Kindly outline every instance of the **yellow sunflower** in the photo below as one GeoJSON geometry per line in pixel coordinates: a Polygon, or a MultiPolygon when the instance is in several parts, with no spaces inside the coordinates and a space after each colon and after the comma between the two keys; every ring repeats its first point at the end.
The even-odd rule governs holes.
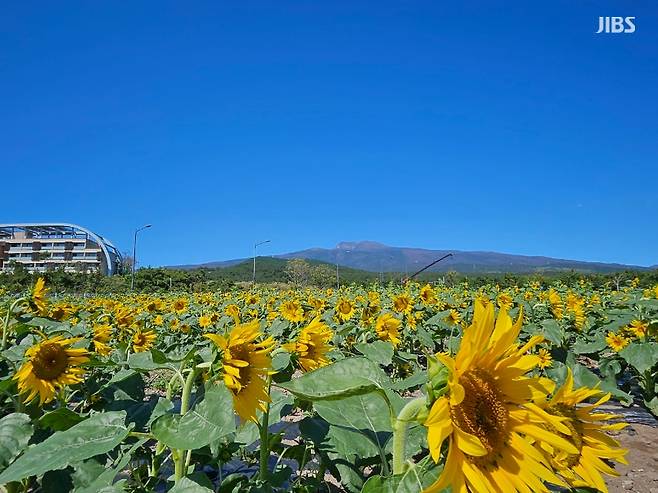
{"type": "Polygon", "coordinates": [[[311,371],[323,366],[327,366],[330,362],[326,357],[326,353],[332,349],[328,343],[332,338],[332,330],[323,322],[318,318],[314,318],[310,324],[301,331],[296,341],[283,345],[284,349],[291,353],[296,353],[299,357],[299,363],[304,371],[311,371]]]}
{"type": "Polygon", "coordinates": [[[618,352],[625,348],[629,344],[629,340],[621,335],[613,332],[608,332],[608,333],[605,339],[608,346],[616,352],[618,352]]]}
{"type": "Polygon", "coordinates": [[[206,315],[199,316],[198,323],[201,328],[206,328],[212,325],[212,320],[210,316],[206,315]]]}
{"type": "Polygon", "coordinates": [[[546,348],[541,348],[538,352],[539,361],[538,366],[541,370],[552,366],[552,356],[550,352],[546,348]]]}
{"type": "Polygon", "coordinates": [[[46,338],[28,349],[25,354],[27,360],[23,364],[14,377],[18,384],[19,393],[27,395],[25,402],[31,402],[38,394],[41,405],[52,401],[56,393],[65,386],[82,382],[84,371],[79,365],[88,361],[88,353],[85,349],[69,347],[82,338],[72,338],[64,339],[61,335],[50,338],[46,338]]]}
{"type": "Polygon", "coordinates": [[[420,298],[422,303],[426,305],[431,305],[435,304],[437,300],[436,298],[436,294],[434,290],[429,283],[421,288],[420,293],[420,298]]]}
{"type": "Polygon", "coordinates": [[[525,376],[539,364],[539,356],[526,353],[543,339],[536,335],[520,348],[516,340],[521,329],[522,312],[514,325],[506,310],[501,309],[496,320],[493,305],[476,302],[473,323],[464,332],[459,351],[454,358],[444,354],[435,355],[448,370],[447,393],[435,400],[424,424],[428,430],[427,438],[431,456],[438,463],[443,442],[448,439],[447,455],[441,476],[426,491],[437,492],[450,485],[454,493],[479,492],[547,492],[544,481],[559,485],[564,484],[546,463],[546,458],[534,448],[531,442],[545,442],[557,449],[572,453],[578,452],[576,447],[557,433],[568,433],[569,429],[562,423],[563,418],[550,415],[531,402],[547,395],[555,386],[549,379],[525,376]]]}
{"type": "Polygon", "coordinates": [[[226,315],[230,316],[234,321],[236,324],[240,323],[240,310],[238,306],[234,304],[230,304],[226,306],[224,311],[226,315]]]}
{"type": "Polygon", "coordinates": [[[290,322],[295,323],[303,321],[304,313],[300,303],[296,300],[292,300],[283,302],[279,308],[279,311],[282,317],[290,322]]]}
{"type": "Polygon", "coordinates": [[[43,314],[47,313],[46,305],[47,303],[47,294],[49,289],[45,287],[45,282],[44,278],[40,277],[36,282],[33,288],[30,296],[29,301],[30,306],[35,313],[39,314],[43,314]]]}
{"type": "Polygon", "coordinates": [[[453,309],[451,309],[446,319],[447,322],[455,325],[460,323],[461,321],[461,315],[457,310],[453,309]]]}
{"type": "Polygon", "coordinates": [[[406,293],[403,293],[394,297],[392,301],[393,303],[393,310],[399,313],[406,313],[411,311],[413,307],[413,302],[410,296],[406,293]]]}
{"type": "Polygon", "coordinates": [[[595,487],[599,491],[607,493],[607,488],[602,475],[620,476],[611,466],[610,461],[616,461],[628,465],[625,455],[629,451],[621,448],[619,443],[604,432],[624,429],[628,424],[621,422],[607,425],[605,422],[621,416],[610,414],[593,412],[599,406],[609,400],[610,394],[605,394],[599,390],[582,387],[574,390],[572,371],[568,369],[567,377],[562,387],[556,391],[553,397],[541,406],[546,412],[566,418],[565,424],[569,427],[569,433],[561,435],[576,447],[577,453],[569,453],[562,450],[556,450],[548,444],[541,443],[539,448],[549,459],[553,467],[572,488],[585,487],[595,487]],[[598,398],[597,402],[588,405],[582,404],[586,399],[598,398]]]}
{"type": "Polygon", "coordinates": [[[172,308],[177,314],[181,314],[184,313],[187,309],[188,304],[188,300],[184,298],[179,298],[173,302],[172,308]]]}
{"type": "Polygon", "coordinates": [[[110,341],[112,329],[110,325],[106,324],[99,325],[95,325],[93,328],[93,337],[92,341],[94,346],[94,351],[99,354],[105,356],[109,354],[112,350],[108,343],[110,341]]]}
{"type": "Polygon", "coordinates": [[[222,351],[224,382],[233,395],[234,409],[243,421],[251,420],[258,423],[256,413],[257,409],[266,410],[266,403],[271,401],[268,392],[268,377],[271,373],[271,359],[269,355],[275,343],[273,339],[269,337],[261,342],[256,342],[262,335],[259,329],[259,322],[255,320],[246,324],[236,325],[226,337],[216,334],[203,335],[217,345],[222,351]]]}
{"type": "Polygon", "coordinates": [[[395,347],[400,343],[399,334],[399,329],[401,325],[401,321],[393,316],[391,313],[385,313],[378,317],[375,327],[378,337],[382,340],[391,342],[395,347]]]}
{"type": "Polygon", "coordinates": [[[355,312],[355,308],[351,301],[344,299],[340,299],[336,305],[335,309],[335,313],[340,322],[345,322],[351,319],[355,312]]]}
{"type": "Polygon", "coordinates": [[[645,338],[648,331],[649,324],[640,320],[635,319],[630,323],[628,327],[628,331],[633,334],[637,338],[645,338]]]}
{"type": "Polygon", "coordinates": [[[498,306],[502,309],[508,309],[512,307],[513,301],[512,297],[508,294],[508,293],[504,292],[500,294],[499,295],[497,299],[498,306]]]}
{"type": "Polygon", "coordinates": [[[134,352],[141,352],[148,351],[153,345],[155,341],[156,337],[156,333],[153,331],[142,331],[141,329],[137,329],[133,335],[132,340],[132,347],[134,352]]]}

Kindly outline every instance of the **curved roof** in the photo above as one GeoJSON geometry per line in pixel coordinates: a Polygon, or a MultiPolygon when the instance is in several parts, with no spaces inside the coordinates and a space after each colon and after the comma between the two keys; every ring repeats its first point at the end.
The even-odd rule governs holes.
{"type": "Polygon", "coordinates": [[[106,264],[110,275],[114,274],[116,270],[116,264],[122,257],[118,250],[110,241],[86,228],[75,224],[67,223],[16,223],[14,224],[0,224],[0,231],[4,228],[34,229],[47,234],[68,234],[71,230],[82,232],[86,234],[99,245],[106,259],[106,264]]]}

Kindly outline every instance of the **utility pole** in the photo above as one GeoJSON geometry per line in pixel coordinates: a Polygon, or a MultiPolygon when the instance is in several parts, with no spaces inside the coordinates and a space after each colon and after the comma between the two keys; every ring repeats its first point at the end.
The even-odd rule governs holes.
{"type": "Polygon", "coordinates": [[[257,242],[254,244],[253,255],[253,269],[252,282],[252,286],[255,286],[256,278],[256,257],[257,247],[264,244],[269,243],[272,241],[270,240],[264,240],[266,241],[257,242]]]}
{"type": "Polygon", "coordinates": [[[131,291],[135,290],[134,289],[135,273],[137,261],[136,254],[137,234],[144,229],[151,228],[152,226],[151,224],[147,224],[142,227],[135,230],[134,234],[133,251],[132,267],[131,278],[131,291]]]}

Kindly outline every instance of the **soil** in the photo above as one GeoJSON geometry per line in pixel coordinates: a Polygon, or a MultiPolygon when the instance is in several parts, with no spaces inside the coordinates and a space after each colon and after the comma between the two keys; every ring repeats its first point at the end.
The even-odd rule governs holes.
{"type": "Polygon", "coordinates": [[[618,434],[615,438],[619,440],[624,448],[629,450],[627,457],[629,465],[617,465],[620,476],[616,478],[606,478],[610,493],[619,493],[631,491],[635,493],[658,493],[658,424],[654,423],[653,425],[637,424],[632,424],[618,434]]]}

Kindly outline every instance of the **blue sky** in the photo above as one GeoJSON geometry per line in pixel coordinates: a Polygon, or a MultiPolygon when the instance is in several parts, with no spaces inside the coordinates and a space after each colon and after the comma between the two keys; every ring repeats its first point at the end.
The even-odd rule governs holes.
{"type": "Polygon", "coordinates": [[[16,2],[4,6],[0,26],[0,222],[64,221],[82,224],[111,239],[124,252],[131,249],[133,229],[147,222],[154,226],[140,236],[140,261],[144,266],[190,263],[249,256],[255,240],[272,239],[262,254],[281,253],[315,246],[330,247],[343,240],[368,239],[399,246],[493,251],[650,265],[658,263],[658,6],[654,1],[523,1],[507,2],[85,2],[16,2]],[[634,34],[596,34],[599,16],[636,16],[634,34]]]}

